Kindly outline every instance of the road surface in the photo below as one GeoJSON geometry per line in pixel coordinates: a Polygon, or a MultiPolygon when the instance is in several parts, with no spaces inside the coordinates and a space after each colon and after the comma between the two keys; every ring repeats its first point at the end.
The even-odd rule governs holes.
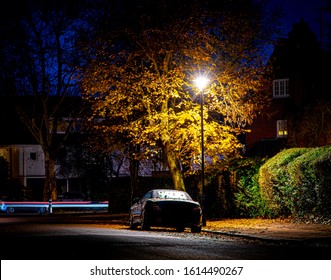
{"type": "Polygon", "coordinates": [[[234,238],[213,234],[194,234],[187,232],[181,233],[168,229],[156,229],[149,231],[123,229],[112,229],[103,224],[93,223],[78,223],[74,221],[62,223],[61,217],[51,217],[27,215],[0,216],[0,236],[3,246],[6,244],[6,250],[0,250],[1,259],[19,260],[23,259],[32,260],[116,260],[173,260],[177,259],[188,260],[237,260],[282,260],[299,259],[316,260],[329,258],[329,248],[321,246],[315,247],[302,244],[277,244],[246,240],[242,238],[234,238]]]}

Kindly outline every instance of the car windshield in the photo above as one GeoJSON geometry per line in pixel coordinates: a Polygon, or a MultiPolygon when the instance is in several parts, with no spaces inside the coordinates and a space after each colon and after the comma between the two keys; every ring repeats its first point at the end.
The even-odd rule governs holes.
{"type": "Polygon", "coordinates": [[[162,190],[157,190],[155,193],[155,198],[168,199],[175,199],[188,200],[192,200],[190,196],[185,192],[180,191],[162,190]]]}

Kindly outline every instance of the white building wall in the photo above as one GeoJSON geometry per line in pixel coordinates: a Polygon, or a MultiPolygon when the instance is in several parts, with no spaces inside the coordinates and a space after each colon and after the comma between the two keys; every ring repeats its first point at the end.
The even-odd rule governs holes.
{"type": "MultiPolygon", "coordinates": [[[[6,146],[0,147],[0,156],[2,156],[10,163],[13,177],[16,178],[20,178],[21,183],[27,186],[27,179],[40,178],[45,178],[44,154],[40,145],[10,145],[6,146]]],[[[164,171],[168,171],[167,167],[159,162],[152,159],[145,159],[140,162],[139,167],[139,176],[152,176],[152,172],[164,171]]],[[[113,161],[113,165],[114,169],[119,171],[119,176],[130,176],[129,167],[129,161],[126,157],[123,161],[119,162],[113,161]]],[[[55,166],[56,177],[60,179],[79,178],[79,174],[72,169],[69,174],[61,174],[59,171],[61,166],[57,164],[55,166]]]]}
{"type": "Polygon", "coordinates": [[[44,155],[40,145],[9,145],[7,146],[0,147],[0,155],[5,158],[8,162],[10,166],[10,174],[11,178],[15,179],[16,178],[20,180],[22,184],[27,185],[27,178],[45,178],[44,159],[44,155]]]}
{"type": "Polygon", "coordinates": [[[40,146],[38,145],[21,145],[19,151],[19,163],[20,161],[19,170],[19,176],[34,177],[44,177],[45,175],[44,160],[44,154],[40,146]]]}

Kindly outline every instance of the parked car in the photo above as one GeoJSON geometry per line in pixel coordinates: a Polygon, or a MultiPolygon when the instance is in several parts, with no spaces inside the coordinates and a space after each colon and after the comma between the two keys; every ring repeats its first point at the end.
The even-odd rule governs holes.
{"type": "Polygon", "coordinates": [[[70,191],[72,192],[65,192],[60,195],[57,197],[57,201],[64,201],[62,202],[69,201],[85,201],[87,200],[85,195],[83,193],[75,191],[70,191]]]}
{"type": "Polygon", "coordinates": [[[139,225],[142,230],[149,230],[151,226],[166,227],[174,227],[179,231],[183,231],[187,227],[191,228],[191,232],[201,232],[202,222],[202,209],[199,202],[193,200],[187,192],[167,189],[152,189],[145,194],[141,199],[137,199],[135,203],[131,207],[129,213],[129,224],[131,229],[136,229],[139,225]]]}

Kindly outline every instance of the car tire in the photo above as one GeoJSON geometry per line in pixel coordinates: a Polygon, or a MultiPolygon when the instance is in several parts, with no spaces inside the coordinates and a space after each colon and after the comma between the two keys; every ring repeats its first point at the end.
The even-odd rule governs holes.
{"type": "Polygon", "coordinates": [[[38,208],[37,211],[38,215],[42,215],[46,212],[46,208],[42,207],[38,208]]]}
{"type": "Polygon", "coordinates": [[[200,227],[202,226],[192,226],[191,228],[191,232],[194,233],[201,233],[202,228],[200,227]]]}
{"type": "Polygon", "coordinates": [[[184,232],[185,228],[186,227],[181,226],[177,226],[176,228],[177,232],[184,232]]]}
{"type": "Polygon", "coordinates": [[[6,209],[6,213],[9,214],[11,214],[15,212],[15,209],[13,207],[9,207],[6,209]]]}
{"type": "Polygon", "coordinates": [[[147,216],[145,211],[144,211],[141,218],[141,229],[144,230],[148,230],[150,229],[150,225],[149,225],[147,216]]]}
{"type": "Polygon", "coordinates": [[[135,230],[137,227],[137,223],[136,225],[133,221],[133,217],[131,217],[129,222],[129,226],[131,230],[135,230]]]}

